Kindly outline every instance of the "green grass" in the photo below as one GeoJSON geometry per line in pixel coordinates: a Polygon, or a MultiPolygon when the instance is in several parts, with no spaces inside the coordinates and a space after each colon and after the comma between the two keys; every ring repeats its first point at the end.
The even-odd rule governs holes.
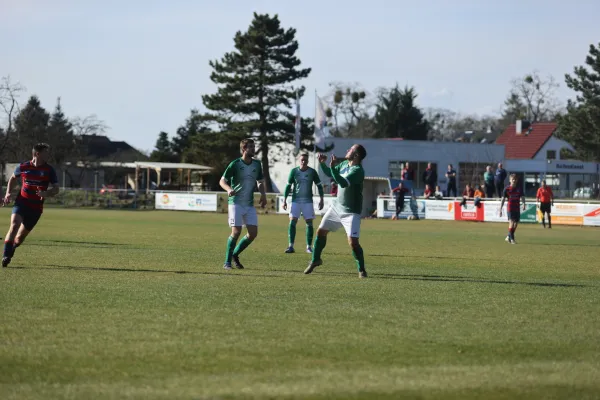
{"type": "MultiPolygon", "coordinates": [[[[49,209],[8,268],[0,272],[0,399],[99,399],[300,398],[323,399],[471,398],[506,399],[600,398],[600,229],[556,226],[550,231],[534,225],[521,225],[517,233],[518,246],[505,244],[505,224],[422,221],[363,220],[361,241],[365,250],[369,278],[360,281],[343,233],[331,234],[323,257],[325,264],[310,275],[302,275],[310,256],[304,253],[283,254],[288,239],[285,216],[260,216],[259,238],[241,257],[247,269],[227,272],[221,269],[228,230],[226,215],[172,212],[93,211],[49,209]]],[[[299,249],[303,248],[304,222],[298,224],[299,249]]],[[[10,211],[3,209],[0,217],[7,225],[10,211]]]]}

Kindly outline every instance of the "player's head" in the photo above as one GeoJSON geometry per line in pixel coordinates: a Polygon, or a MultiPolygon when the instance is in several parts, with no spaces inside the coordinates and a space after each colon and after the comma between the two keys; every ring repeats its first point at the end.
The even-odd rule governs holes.
{"type": "Polygon", "coordinates": [[[364,158],[365,158],[367,154],[366,150],[363,146],[359,144],[355,144],[350,148],[346,154],[345,158],[350,161],[352,161],[355,163],[361,163],[364,158]]]}
{"type": "Polygon", "coordinates": [[[308,166],[308,160],[309,158],[308,153],[302,153],[299,155],[299,159],[301,168],[308,166]]]}
{"type": "Polygon", "coordinates": [[[242,155],[246,154],[250,157],[254,157],[255,153],[255,143],[253,139],[243,139],[240,143],[240,151],[242,155]]]}
{"type": "Polygon", "coordinates": [[[545,188],[546,186],[546,182],[547,181],[543,180],[542,179],[541,186],[545,188]]]}
{"type": "Polygon", "coordinates": [[[515,186],[518,182],[518,178],[516,174],[511,174],[509,178],[509,183],[510,181],[511,186],[515,186]]]}
{"type": "Polygon", "coordinates": [[[35,145],[34,144],[32,151],[32,156],[39,161],[43,162],[47,162],[49,158],[50,149],[50,145],[46,143],[39,143],[35,145]]]}

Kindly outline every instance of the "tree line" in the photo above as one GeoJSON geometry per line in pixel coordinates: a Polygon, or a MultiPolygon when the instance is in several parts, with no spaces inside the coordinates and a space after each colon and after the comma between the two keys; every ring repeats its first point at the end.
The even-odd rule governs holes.
{"type": "MultiPolygon", "coordinates": [[[[258,155],[262,161],[268,191],[272,190],[269,165],[285,156],[284,145],[295,141],[295,100],[304,96],[306,88],[299,83],[310,75],[312,69],[303,66],[297,55],[299,46],[295,29],[283,27],[278,15],[256,14],[247,30],[235,32],[232,49],[219,59],[209,61],[212,71],[210,79],[216,86],[216,92],[202,95],[205,113],[194,107],[185,121],[172,134],[160,132],[150,159],[165,162],[188,162],[212,166],[215,171],[214,187],[228,162],[239,156],[238,142],[241,138],[251,136],[258,139],[258,155]]],[[[332,82],[324,98],[327,104],[326,112],[331,134],[336,137],[369,138],[401,138],[413,140],[490,142],[519,118],[530,122],[559,122],[558,135],[572,144],[577,152],[571,156],[586,160],[600,160],[600,46],[591,44],[584,66],[575,67],[572,75],[565,74],[565,84],[577,93],[575,98],[563,106],[556,97],[557,81],[536,71],[512,80],[511,87],[498,116],[465,115],[446,109],[422,108],[417,103],[418,95],[416,88],[395,86],[369,91],[357,83],[332,82]]],[[[33,142],[43,140],[53,145],[55,162],[60,162],[76,155],[79,148],[78,141],[84,131],[102,133],[107,126],[96,120],[66,119],[58,101],[53,114],[47,113],[33,95],[22,110],[15,108],[15,95],[22,89],[5,78],[0,87],[0,111],[4,111],[6,123],[0,130],[0,154],[18,158],[28,152],[33,142]]],[[[314,121],[311,115],[300,120],[301,149],[313,150],[314,121]]]]}

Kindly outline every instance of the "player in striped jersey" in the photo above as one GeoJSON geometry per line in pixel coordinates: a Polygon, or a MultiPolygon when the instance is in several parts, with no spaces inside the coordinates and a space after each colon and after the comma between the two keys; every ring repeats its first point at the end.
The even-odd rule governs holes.
{"type": "Polygon", "coordinates": [[[312,253],[312,248],[311,246],[314,235],[313,221],[315,217],[312,188],[313,184],[317,185],[320,201],[318,206],[321,211],[324,205],[324,193],[322,184],[319,176],[316,170],[308,166],[308,153],[303,153],[300,157],[300,166],[291,170],[288,179],[288,183],[285,187],[283,209],[287,211],[287,197],[292,192],[292,203],[289,215],[290,219],[288,230],[289,246],[284,253],[295,253],[294,244],[296,233],[296,226],[298,219],[302,214],[306,223],[306,231],[307,253],[312,253]]]}
{"type": "Polygon", "coordinates": [[[21,189],[15,200],[9,229],[5,239],[2,263],[2,267],[7,267],[14,255],[15,249],[20,246],[39,220],[43,212],[43,206],[45,198],[52,197],[58,194],[59,189],[57,176],[53,167],[48,164],[50,145],[43,143],[34,145],[32,152],[32,160],[19,164],[9,180],[6,194],[3,200],[3,207],[11,203],[11,192],[20,179],[21,189]]]}
{"type": "Polygon", "coordinates": [[[518,180],[517,176],[515,174],[511,174],[509,179],[510,185],[505,188],[500,207],[500,216],[502,216],[502,211],[505,200],[508,199],[507,210],[507,214],[509,221],[509,231],[505,240],[512,244],[516,244],[515,238],[514,234],[520,221],[521,201],[522,201],[523,212],[526,208],[525,196],[521,188],[517,186],[518,180]]]}

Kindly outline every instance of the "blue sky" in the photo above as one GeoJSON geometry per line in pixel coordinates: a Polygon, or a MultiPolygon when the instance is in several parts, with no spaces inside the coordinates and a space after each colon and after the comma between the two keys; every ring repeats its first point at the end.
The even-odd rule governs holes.
{"type": "Polygon", "coordinates": [[[232,49],[234,32],[248,28],[254,11],[279,15],[284,27],[295,27],[300,45],[299,55],[304,65],[313,68],[310,77],[302,82],[308,89],[301,103],[303,116],[314,116],[314,91],[325,94],[331,81],[359,82],[368,90],[396,84],[414,86],[419,94],[418,102],[421,107],[443,107],[466,113],[488,114],[498,111],[510,88],[509,80],[537,69],[544,75],[552,74],[561,83],[560,98],[565,99],[572,95],[564,85],[564,74],[583,63],[590,44],[600,42],[597,18],[600,13],[600,1],[521,0],[385,1],[381,0],[336,2],[329,0],[284,1],[262,0],[249,1],[165,0],[0,0],[0,35],[3,39],[0,54],[0,76],[9,75],[27,88],[27,95],[37,94],[46,108],[52,110],[59,95],[66,115],[73,116],[95,114],[109,126],[108,136],[115,140],[125,140],[144,151],[152,149],[159,131],[174,133],[194,106],[202,109],[201,94],[214,92],[216,88],[209,79],[209,60],[217,59],[232,49]]]}

